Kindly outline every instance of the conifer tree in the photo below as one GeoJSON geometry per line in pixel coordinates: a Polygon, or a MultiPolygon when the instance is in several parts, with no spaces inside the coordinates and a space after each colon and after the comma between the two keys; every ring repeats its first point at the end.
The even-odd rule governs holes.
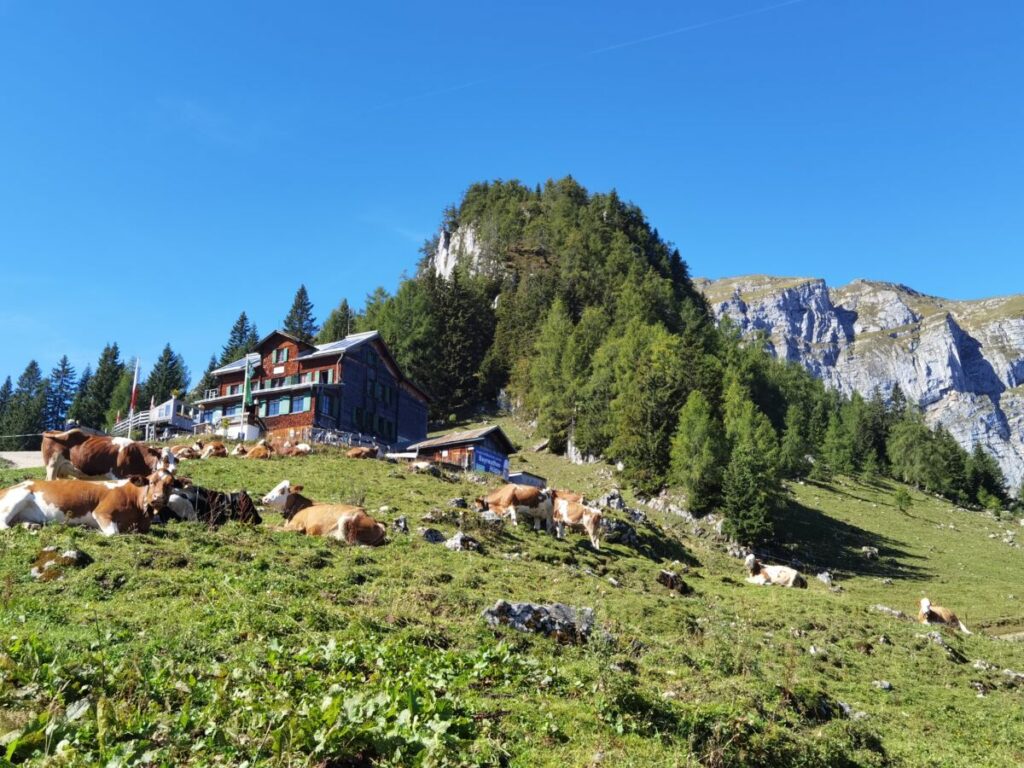
{"type": "Polygon", "coordinates": [[[258,332],[255,324],[250,322],[246,313],[242,311],[230,330],[228,340],[222,348],[219,364],[224,365],[236,361],[248,353],[254,351],[259,340],[258,332]]]}
{"type": "Polygon", "coordinates": [[[111,403],[111,397],[121,378],[125,368],[120,359],[118,345],[114,343],[104,347],[94,374],[89,377],[84,391],[80,391],[74,407],[74,417],[81,425],[98,429],[103,428],[106,422],[106,415],[111,403]]]}
{"type": "Polygon", "coordinates": [[[804,408],[796,403],[789,405],[786,414],[785,427],[780,447],[780,469],[784,476],[792,478],[803,477],[809,472],[810,468],[807,457],[811,452],[808,434],[808,421],[804,408]]]}
{"type": "Polygon", "coordinates": [[[157,404],[165,402],[175,393],[182,393],[187,390],[190,379],[189,372],[182,357],[173,350],[168,342],[163,349],[146,380],[145,388],[140,387],[142,398],[138,406],[148,405],[151,401],[157,404]]]}
{"type": "Polygon", "coordinates": [[[749,400],[740,407],[734,426],[731,455],[723,481],[723,505],[725,513],[725,529],[728,534],[743,544],[754,545],[769,540],[773,530],[773,517],[780,503],[781,490],[778,482],[777,457],[777,438],[769,420],[749,400]]]}
{"type": "Polygon", "coordinates": [[[9,408],[11,398],[13,394],[13,388],[10,376],[7,375],[2,386],[0,386],[0,434],[2,434],[3,425],[9,408]]]}
{"type": "Polygon", "coordinates": [[[351,310],[346,299],[342,299],[339,305],[330,313],[317,334],[315,341],[322,344],[343,339],[353,331],[354,314],[351,310]]]}
{"type": "Polygon", "coordinates": [[[7,436],[0,442],[6,450],[30,450],[37,449],[41,443],[40,433],[45,429],[45,415],[48,384],[42,377],[37,361],[31,360],[18,380],[8,403],[3,425],[0,433],[7,436]]]}
{"type": "Polygon", "coordinates": [[[68,418],[80,423],[82,422],[79,413],[84,401],[92,379],[92,366],[87,364],[78,380],[75,394],[68,412],[68,418]]]}
{"type": "Polygon", "coordinates": [[[45,429],[62,429],[66,421],[68,412],[75,397],[78,387],[74,368],[65,354],[52,370],[49,379],[49,383],[44,421],[45,429]]]}
{"type": "Polygon", "coordinates": [[[721,492],[723,469],[728,455],[723,426],[716,418],[707,399],[700,390],[693,390],[680,412],[672,445],[670,482],[682,488],[686,494],[689,509],[694,512],[705,512],[716,502],[721,492]]]}
{"type": "Polygon", "coordinates": [[[296,293],[291,307],[284,320],[282,330],[291,335],[306,342],[312,342],[317,332],[317,327],[313,313],[313,305],[309,298],[305,285],[300,285],[296,293]]]}
{"type": "Polygon", "coordinates": [[[571,418],[569,395],[563,373],[564,357],[574,329],[565,307],[560,299],[556,299],[539,331],[529,369],[530,389],[528,403],[537,416],[539,433],[549,440],[551,450],[556,453],[564,452],[567,442],[571,418]]]}
{"type": "Polygon", "coordinates": [[[822,455],[829,469],[834,473],[847,474],[854,473],[855,467],[852,440],[839,413],[833,412],[829,420],[822,449],[822,455]]]}
{"type": "Polygon", "coordinates": [[[609,450],[612,456],[624,463],[623,477],[642,493],[654,494],[664,485],[671,460],[671,445],[678,415],[687,395],[683,373],[679,364],[681,345],[680,337],[659,326],[644,327],[635,323],[630,326],[633,334],[627,333],[625,351],[629,351],[631,335],[635,335],[634,341],[636,353],[631,360],[621,362],[617,372],[620,381],[617,396],[610,406],[613,434],[609,450]]]}
{"type": "Polygon", "coordinates": [[[215,369],[219,367],[217,357],[212,354],[203,375],[191,393],[190,398],[193,401],[202,399],[207,391],[216,387],[216,379],[212,373],[215,369]]]}

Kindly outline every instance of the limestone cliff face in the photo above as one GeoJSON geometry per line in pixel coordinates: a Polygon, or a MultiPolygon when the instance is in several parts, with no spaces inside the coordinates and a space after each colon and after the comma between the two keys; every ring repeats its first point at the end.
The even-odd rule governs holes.
{"type": "Polygon", "coordinates": [[[1012,489],[1019,489],[1024,478],[1024,295],[973,301],[952,301],[924,295],[902,285],[859,280],[841,288],[830,289],[823,280],[758,276],[710,280],[694,281],[708,299],[718,319],[728,317],[744,332],[764,331],[776,355],[800,363],[827,384],[847,394],[856,391],[869,398],[877,387],[886,397],[897,382],[909,399],[919,402],[931,424],[942,424],[969,451],[978,443],[998,460],[1012,489]]]}

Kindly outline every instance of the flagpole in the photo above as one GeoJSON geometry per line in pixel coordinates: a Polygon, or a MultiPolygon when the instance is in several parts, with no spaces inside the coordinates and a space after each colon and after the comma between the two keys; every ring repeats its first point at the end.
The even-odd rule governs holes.
{"type": "Polygon", "coordinates": [[[127,431],[127,436],[130,441],[132,432],[132,424],[136,402],[138,377],[139,371],[139,359],[137,356],[133,381],[127,431]]]}

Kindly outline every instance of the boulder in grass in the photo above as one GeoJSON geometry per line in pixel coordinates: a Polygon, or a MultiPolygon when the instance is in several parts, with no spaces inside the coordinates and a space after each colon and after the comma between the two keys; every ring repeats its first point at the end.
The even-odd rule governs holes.
{"type": "Polygon", "coordinates": [[[531,603],[513,603],[501,599],[490,608],[484,610],[482,614],[490,627],[505,625],[521,632],[534,633],[553,638],[562,643],[585,643],[590,637],[594,629],[594,612],[592,608],[575,608],[564,604],[558,603],[544,605],[531,603]]]}
{"type": "Polygon", "coordinates": [[[419,528],[418,532],[422,537],[425,540],[429,543],[444,543],[446,540],[443,533],[433,528],[419,528]]]}
{"type": "Polygon", "coordinates": [[[460,531],[455,534],[449,539],[445,541],[445,547],[454,551],[480,551],[480,543],[475,539],[460,531]]]}
{"type": "Polygon", "coordinates": [[[693,592],[692,587],[685,582],[679,575],[669,570],[661,570],[657,577],[657,581],[664,586],[683,595],[689,594],[693,592]]]}

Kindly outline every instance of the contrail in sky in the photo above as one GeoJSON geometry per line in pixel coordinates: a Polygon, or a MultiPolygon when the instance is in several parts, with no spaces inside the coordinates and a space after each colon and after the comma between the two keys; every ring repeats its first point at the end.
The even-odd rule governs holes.
{"type": "Polygon", "coordinates": [[[687,32],[727,23],[736,20],[766,13],[789,6],[807,2],[807,0],[786,0],[786,1],[748,11],[693,24],[668,31],[588,51],[585,55],[594,55],[621,49],[673,36],[687,32]]]}
{"type": "MultiPolygon", "coordinates": [[[[635,39],[614,44],[577,54],[573,58],[580,58],[602,54],[718,25],[775,11],[790,6],[804,3],[810,0],[785,0],[777,3],[701,22],[635,39]]],[[[371,112],[420,100],[463,90],[498,80],[506,75],[496,74],[459,84],[440,88],[376,105],[366,110],[371,112]]],[[[525,70],[533,73],[549,68],[552,64],[546,64],[525,70]]],[[[521,74],[525,71],[520,69],[516,74],[521,74]]]]}

